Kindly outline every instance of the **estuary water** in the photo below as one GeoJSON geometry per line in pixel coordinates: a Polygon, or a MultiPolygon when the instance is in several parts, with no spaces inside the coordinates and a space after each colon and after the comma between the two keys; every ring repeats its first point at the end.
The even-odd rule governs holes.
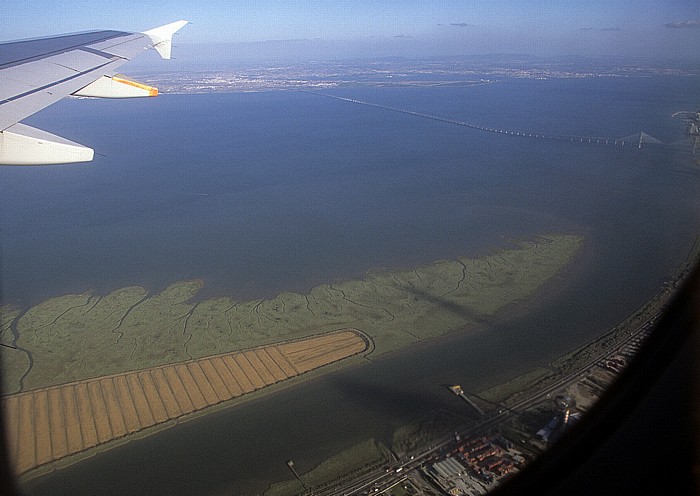
{"type": "MultiPolygon", "coordinates": [[[[477,329],[381,357],[365,365],[345,369],[252,402],[203,417],[125,445],[29,483],[31,494],[253,494],[290,475],[284,461],[292,458],[301,473],[344,448],[371,437],[390,444],[393,429],[439,410],[459,412],[460,406],[441,384],[458,382],[473,392],[539,365],[598,336],[647,301],[686,256],[700,230],[700,170],[690,154],[657,147],[636,148],[556,142],[486,133],[442,122],[303,93],[279,91],[261,93],[170,95],[144,101],[65,100],[32,117],[27,123],[94,147],[99,155],[92,164],[34,168],[0,168],[0,232],[2,301],[26,307],[51,296],[88,291],[104,293],[123,286],[142,285],[154,292],[182,278],[204,279],[203,296],[226,295],[239,299],[271,297],[282,291],[306,292],[318,284],[360,278],[369,270],[411,267],[458,256],[478,256],[545,233],[578,233],[586,239],[579,259],[542,296],[477,329]]],[[[327,93],[462,121],[518,131],[618,138],[643,131],[667,143],[682,138],[683,124],[670,115],[697,105],[697,78],[660,76],[647,78],[513,79],[472,87],[386,88],[337,88],[327,93]]]]}

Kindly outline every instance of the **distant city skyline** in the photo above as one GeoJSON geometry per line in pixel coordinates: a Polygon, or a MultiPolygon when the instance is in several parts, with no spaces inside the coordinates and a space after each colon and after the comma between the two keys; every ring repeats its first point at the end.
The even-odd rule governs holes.
{"type": "Polygon", "coordinates": [[[0,36],[3,41],[62,33],[98,29],[140,31],[178,19],[189,19],[193,25],[183,30],[176,40],[178,44],[227,43],[245,44],[243,52],[260,52],[261,56],[301,58],[309,57],[338,58],[381,56],[408,56],[475,55],[497,53],[526,53],[539,56],[622,56],[655,58],[698,59],[700,39],[700,4],[695,0],[593,0],[585,3],[575,3],[568,0],[545,0],[535,3],[522,0],[482,1],[428,0],[359,0],[351,1],[299,0],[295,1],[259,0],[186,2],[182,0],[149,4],[134,1],[114,2],[77,0],[69,2],[41,0],[26,2],[6,0],[0,25],[0,36]]]}

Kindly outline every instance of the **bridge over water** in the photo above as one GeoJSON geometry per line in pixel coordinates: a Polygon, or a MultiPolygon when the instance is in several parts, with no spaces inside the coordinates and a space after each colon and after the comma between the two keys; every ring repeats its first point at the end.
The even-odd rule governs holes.
{"type": "MultiPolygon", "coordinates": [[[[638,133],[620,138],[561,135],[495,128],[438,116],[360,100],[307,90],[298,90],[303,92],[351,103],[373,107],[455,125],[486,132],[520,137],[577,143],[587,143],[617,146],[642,148],[642,145],[668,145],[656,138],[642,131],[638,133]]],[[[693,154],[696,148],[693,147],[693,154]]]]}

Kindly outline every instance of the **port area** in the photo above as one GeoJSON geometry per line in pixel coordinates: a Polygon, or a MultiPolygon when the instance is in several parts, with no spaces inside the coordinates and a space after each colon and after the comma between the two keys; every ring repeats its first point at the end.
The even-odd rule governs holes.
{"type": "MultiPolygon", "coordinates": [[[[696,243],[686,261],[646,304],[618,325],[592,342],[552,362],[548,368],[534,371],[487,390],[474,393],[466,390],[464,385],[435,385],[455,397],[455,401],[464,401],[465,413],[474,420],[468,424],[456,425],[442,418],[436,425],[424,425],[407,434],[399,446],[395,442],[392,450],[383,449],[380,458],[360,469],[354,468],[352,476],[339,477],[317,485],[306,484],[303,489],[284,494],[343,495],[364,495],[381,494],[394,496],[417,495],[481,495],[491,491],[525,467],[579,420],[623,370],[642,345],[677,290],[689,276],[700,251],[700,244],[696,243]]],[[[298,480],[303,481],[308,474],[302,474],[298,480]]]]}

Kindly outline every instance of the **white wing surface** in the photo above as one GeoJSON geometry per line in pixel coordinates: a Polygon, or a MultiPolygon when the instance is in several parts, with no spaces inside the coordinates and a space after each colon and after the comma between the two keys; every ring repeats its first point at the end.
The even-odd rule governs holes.
{"type": "Polygon", "coordinates": [[[115,31],[98,31],[19,41],[0,44],[0,165],[39,165],[91,161],[94,154],[93,150],[49,133],[18,123],[23,119],[69,95],[114,98],[155,96],[158,90],[116,74],[120,66],[150,48],[155,48],[163,58],[170,59],[172,35],[188,22],[179,21],[141,33],[134,33],[115,31]]]}

